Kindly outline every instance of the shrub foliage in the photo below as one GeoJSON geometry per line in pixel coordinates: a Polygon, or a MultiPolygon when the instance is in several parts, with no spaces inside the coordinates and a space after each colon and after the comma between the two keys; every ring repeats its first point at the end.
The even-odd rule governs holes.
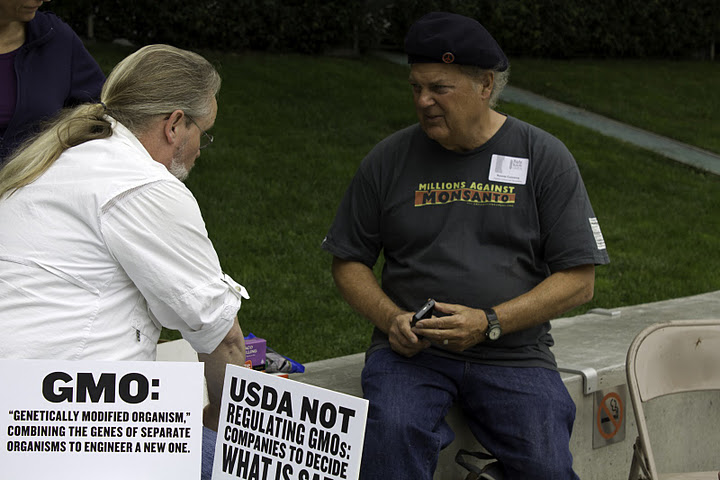
{"type": "Polygon", "coordinates": [[[64,18],[79,33],[87,35],[90,17],[95,38],[102,41],[124,38],[136,44],[168,43],[187,48],[209,48],[230,51],[254,50],[320,53],[339,48],[349,49],[357,53],[372,47],[401,48],[404,35],[409,25],[423,14],[435,10],[456,12],[476,18],[494,35],[506,52],[513,55],[555,57],[714,57],[715,42],[720,36],[720,2],[714,0],[566,0],[211,0],[192,2],[175,0],[77,0],[51,3],[46,7],[64,18]]]}

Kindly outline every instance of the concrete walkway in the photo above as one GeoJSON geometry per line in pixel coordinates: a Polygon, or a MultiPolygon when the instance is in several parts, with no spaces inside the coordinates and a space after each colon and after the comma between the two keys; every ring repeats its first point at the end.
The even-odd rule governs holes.
{"type": "MultiPolygon", "coordinates": [[[[558,102],[542,96],[508,85],[501,96],[501,100],[525,105],[563,118],[576,124],[584,126],[604,135],[612,137],[654,152],[671,159],[720,176],[720,155],[712,152],[634,127],[582,109],[558,102]]],[[[378,51],[374,55],[392,62],[400,64],[407,64],[407,56],[396,52],[378,51]]]]}

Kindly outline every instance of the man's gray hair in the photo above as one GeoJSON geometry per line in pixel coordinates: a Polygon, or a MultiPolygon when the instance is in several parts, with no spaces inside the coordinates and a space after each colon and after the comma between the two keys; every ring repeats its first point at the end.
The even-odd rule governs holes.
{"type": "Polygon", "coordinates": [[[109,76],[102,91],[101,99],[107,107],[107,113],[125,126],[137,136],[158,115],[168,114],[178,109],[183,111],[192,118],[201,118],[211,113],[212,99],[219,91],[221,82],[219,74],[208,61],[196,53],[166,45],[149,45],[128,56],[115,67],[109,76]]]}
{"type": "Polygon", "coordinates": [[[461,65],[461,71],[472,79],[476,83],[484,84],[484,81],[489,73],[492,73],[494,78],[492,91],[489,100],[489,104],[490,108],[495,108],[499,100],[501,94],[508,82],[510,73],[510,65],[508,65],[506,70],[500,71],[493,69],[485,69],[477,66],[467,65],[461,65]]]}

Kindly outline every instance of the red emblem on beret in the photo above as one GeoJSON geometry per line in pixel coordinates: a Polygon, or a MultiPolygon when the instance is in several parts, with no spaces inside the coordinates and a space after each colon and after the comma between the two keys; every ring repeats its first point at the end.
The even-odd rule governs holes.
{"type": "Polygon", "coordinates": [[[449,52],[447,52],[443,54],[442,57],[443,62],[448,64],[453,63],[455,58],[453,53],[449,52]]]}

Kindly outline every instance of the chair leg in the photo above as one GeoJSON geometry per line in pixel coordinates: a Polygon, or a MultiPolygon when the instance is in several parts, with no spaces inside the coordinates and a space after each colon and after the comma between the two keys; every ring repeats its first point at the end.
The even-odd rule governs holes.
{"type": "Polygon", "coordinates": [[[640,444],[640,438],[638,437],[633,447],[633,456],[628,480],[650,480],[649,469],[647,466],[647,461],[640,444]]]}
{"type": "Polygon", "coordinates": [[[633,454],[632,461],[629,475],[628,480],[639,480],[639,475],[640,469],[638,463],[637,456],[634,452],[633,454]]]}

